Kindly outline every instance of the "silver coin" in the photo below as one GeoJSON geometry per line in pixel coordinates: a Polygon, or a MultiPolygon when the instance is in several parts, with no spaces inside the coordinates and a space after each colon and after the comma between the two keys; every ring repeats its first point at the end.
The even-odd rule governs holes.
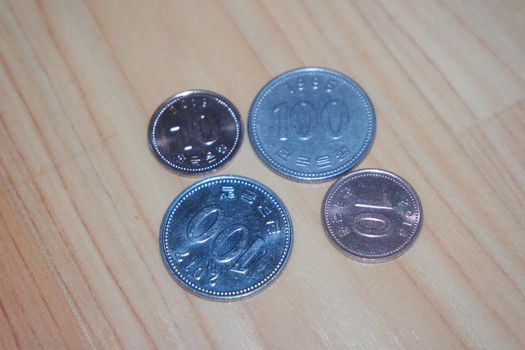
{"type": "Polygon", "coordinates": [[[374,139],[376,124],[373,106],[365,91],[352,79],[341,73],[325,68],[307,67],[286,72],[274,78],[264,86],[253,101],[249,114],[248,129],[251,143],[259,157],[273,170],[282,175],[297,181],[322,181],[336,177],[348,171],[360,162],[367,153],[374,139]]]}
{"type": "Polygon", "coordinates": [[[404,253],[411,245],[419,234],[423,216],[422,207],[418,196],[414,189],[402,178],[392,173],[377,169],[365,169],[353,172],[335,182],[328,190],[323,202],[322,213],[322,218],[325,230],[332,243],[338,248],[351,257],[364,262],[379,262],[392,259],[404,253]]]}
{"type": "Polygon", "coordinates": [[[153,114],[149,124],[148,133],[149,144],[155,156],[166,166],[184,175],[200,174],[215,170],[231,159],[238,149],[242,140],[242,127],[239,113],[233,104],[224,97],[212,92],[201,90],[191,90],[182,92],[171,97],[161,104],[153,114]]]}
{"type": "Polygon", "coordinates": [[[198,295],[216,299],[234,299],[249,295],[262,289],[275,279],[285,266],[291,250],[293,238],[291,221],[286,208],[277,195],[265,186],[251,179],[237,176],[216,176],[199,181],[182,192],[171,204],[165,214],[160,231],[160,246],[163,259],[173,277],[184,287],[198,295]]]}

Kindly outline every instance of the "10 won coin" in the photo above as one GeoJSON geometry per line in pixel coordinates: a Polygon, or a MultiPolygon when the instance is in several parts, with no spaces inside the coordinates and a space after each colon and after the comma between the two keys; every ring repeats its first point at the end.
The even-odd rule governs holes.
{"type": "Polygon", "coordinates": [[[353,172],[335,182],[328,190],[324,199],[322,209],[322,218],[325,229],[330,240],[336,247],[349,256],[363,262],[379,262],[392,259],[404,253],[411,245],[419,234],[422,222],[423,214],[420,200],[414,189],[402,178],[392,173],[378,169],[365,169],[353,172]]]}
{"type": "Polygon", "coordinates": [[[224,97],[213,92],[201,90],[188,90],[172,96],[160,105],[151,118],[148,130],[148,138],[150,147],[156,157],[167,167],[183,175],[201,174],[215,170],[223,165],[232,158],[240,146],[242,139],[242,127],[240,115],[234,105],[224,97]]]}

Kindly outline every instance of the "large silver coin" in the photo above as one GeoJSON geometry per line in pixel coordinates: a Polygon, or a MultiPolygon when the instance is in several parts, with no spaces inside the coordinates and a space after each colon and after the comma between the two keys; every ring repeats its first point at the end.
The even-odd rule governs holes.
{"type": "Polygon", "coordinates": [[[212,92],[200,90],[183,91],[171,97],[160,105],[151,118],[148,130],[148,137],[150,146],[155,156],[166,166],[182,174],[188,175],[205,173],[216,169],[224,164],[233,157],[242,142],[242,127],[239,113],[233,104],[224,97],[212,92]]]}
{"type": "Polygon", "coordinates": [[[351,257],[366,262],[378,262],[395,258],[407,250],[415,240],[420,230],[423,216],[422,207],[418,196],[412,187],[402,178],[392,173],[377,169],[365,169],[350,173],[333,184],[329,189],[323,201],[322,216],[324,226],[329,238],[335,246],[351,257]]]}
{"type": "Polygon", "coordinates": [[[253,101],[249,114],[248,128],[251,143],[259,157],[273,170],[289,178],[300,181],[319,181],[331,179],[348,171],[361,161],[368,151],[374,138],[376,125],[373,107],[366,93],[355,81],[341,73],[328,69],[311,67],[296,69],[279,75],[264,86],[253,101]]]}
{"type": "Polygon", "coordinates": [[[182,286],[199,295],[219,299],[234,299],[254,293],[265,287],[277,277],[285,265],[292,247],[292,224],[286,208],[276,194],[262,184],[248,178],[236,176],[219,176],[206,179],[196,183],[185,190],[172,202],[165,214],[160,231],[160,242],[161,254],[171,274],[182,286]]]}

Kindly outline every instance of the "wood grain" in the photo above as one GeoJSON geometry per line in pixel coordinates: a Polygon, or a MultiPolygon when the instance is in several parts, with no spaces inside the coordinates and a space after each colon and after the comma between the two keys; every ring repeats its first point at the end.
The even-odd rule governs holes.
{"type": "Polygon", "coordinates": [[[2,348],[77,348],[291,348],[469,348],[516,349],[525,347],[525,25],[525,2],[517,0],[419,1],[212,1],[0,0],[0,344],[2,348]],[[330,183],[313,185],[294,183],[275,175],[259,162],[246,139],[238,155],[222,173],[250,176],[268,185],[278,193],[291,211],[295,229],[294,251],[282,276],[266,291],[242,301],[221,304],[190,295],[171,279],[158,254],[158,226],[170,200],[196,179],[179,177],[165,170],[149,152],[145,133],[151,113],[164,98],[183,89],[205,88],[228,96],[242,112],[244,123],[251,100],[266,81],[285,70],[306,65],[326,66],[344,72],[358,81],[369,93],[377,112],[378,128],[374,147],[360,167],[381,167],[404,176],[418,191],[426,214],[421,236],[407,254],[391,262],[371,266],[354,262],[337,252],[326,239],[319,218],[321,200],[330,183]]]}

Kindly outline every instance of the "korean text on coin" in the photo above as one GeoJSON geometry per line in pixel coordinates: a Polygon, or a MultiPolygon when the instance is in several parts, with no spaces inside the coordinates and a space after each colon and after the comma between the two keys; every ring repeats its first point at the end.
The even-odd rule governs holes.
{"type": "Polygon", "coordinates": [[[296,69],[282,74],[273,79],[264,86],[253,101],[249,114],[248,128],[251,142],[257,154],[271,169],[284,176],[299,181],[319,181],[326,180],[339,176],[354,167],[367,153],[372,143],[375,133],[375,113],[371,102],[364,90],[352,79],[339,72],[324,68],[309,67],[296,69]]]}
{"type": "Polygon", "coordinates": [[[277,277],[286,263],[292,247],[292,224],[286,208],[276,194],[262,184],[248,178],[236,176],[217,176],[200,181],[183,191],[172,203],[165,214],[160,233],[161,253],[166,265],[174,278],[184,287],[201,296],[218,299],[234,299],[254,293],[265,287],[277,277]]]}
{"type": "Polygon", "coordinates": [[[419,197],[412,187],[402,178],[392,173],[377,169],[365,169],[351,173],[340,179],[329,188],[325,197],[322,210],[322,219],[328,236],[335,246],[351,257],[364,262],[378,262],[395,258],[407,250],[418,236],[421,227],[423,214],[419,197]]]}
{"type": "Polygon", "coordinates": [[[150,146],[155,156],[166,166],[173,170],[186,175],[206,173],[217,169],[233,157],[242,142],[242,126],[239,113],[233,104],[224,97],[212,92],[200,90],[183,91],[173,96],[160,105],[151,118],[148,130],[148,138],[150,146]]]}

